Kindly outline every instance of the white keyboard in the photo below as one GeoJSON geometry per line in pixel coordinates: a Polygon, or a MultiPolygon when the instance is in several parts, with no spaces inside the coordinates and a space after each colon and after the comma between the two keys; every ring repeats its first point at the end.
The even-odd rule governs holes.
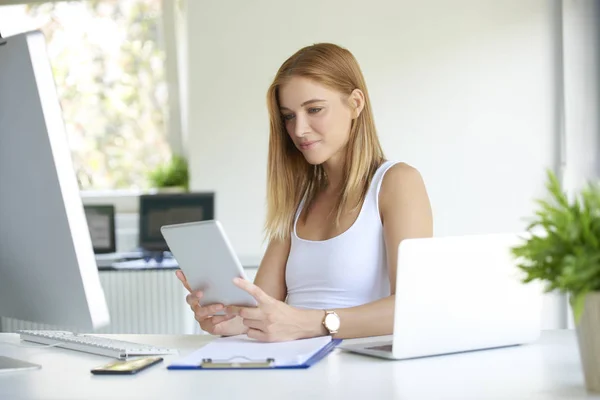
{"type": "Polygon", "coordinates": [[[79,334],[67,331],[23,330],[18,330],[21,340],[50,345],[55,345],[58,347],[121,359],[125,359],[135,356],[165,355],[172,354],[177,354],[177,350],[136,343],[84,334],[79,334]]]}

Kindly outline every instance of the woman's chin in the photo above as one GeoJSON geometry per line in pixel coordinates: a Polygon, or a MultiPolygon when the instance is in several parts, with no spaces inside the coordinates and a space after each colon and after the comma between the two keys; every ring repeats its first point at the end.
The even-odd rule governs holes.
{"type": "Polygon", "coordinates": [[[323,157],[318,157],[315,155],[310,155],[304,154],[304,157],[307,162],[312,165],[319,165],[325,162],[327,160],[323,157]]]}

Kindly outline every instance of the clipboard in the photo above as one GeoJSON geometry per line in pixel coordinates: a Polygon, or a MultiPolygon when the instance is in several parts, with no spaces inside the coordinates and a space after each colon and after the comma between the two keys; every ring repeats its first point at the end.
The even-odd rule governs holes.
{"type": "Polygon", "coordinates": [[[194,365],[173,363],[166,368],[170,370],[245,370],[268,369],[307,369],[325,357],[335,349],[342,341],[342,339],[333,339],[305,361],[301,363],[295,364],[277,365],[277,358],[253,359],[242,356],[237,356],[232,358],[219,360],[220,359],[204,358],[199,363],[194,365]]]}

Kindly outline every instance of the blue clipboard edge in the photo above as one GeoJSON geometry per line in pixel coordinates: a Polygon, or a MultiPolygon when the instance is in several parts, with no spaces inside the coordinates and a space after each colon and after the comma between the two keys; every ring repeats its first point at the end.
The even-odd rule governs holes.
{"type": "Polygon", "coordinates": [[[243,367],[221,368],[204,368],[201,366],[186,366],[174,365],[172,364],[167,367],[168,370],[230,370],[264,370],[287,369],[306,369],[319,361],[335,349],[338,345],[342,343],[342,339],[332,339],[332,341],[327,344],[304,363],[297,365],[266,367],[255,367],[249,368],[243,367]]]}

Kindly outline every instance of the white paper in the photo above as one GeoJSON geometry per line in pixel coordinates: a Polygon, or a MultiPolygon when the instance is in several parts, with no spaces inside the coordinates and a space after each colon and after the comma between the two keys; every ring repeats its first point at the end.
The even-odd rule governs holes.
{"type": "Polygon", "coordinates": [[[262,342],[249,338],[245,335],[240,335],[229,337],[219,338],[214,340],[198,350],[176,361],[172,365],[181,366],[190,366],[197,367],[206,359],[210,359],[214,362],[264,362],[270,358],[274,359],[275,366],[290,366],[303,364],[331,341],[331,336],[327,336],[291,341],[270,343],[262,342]]]}

